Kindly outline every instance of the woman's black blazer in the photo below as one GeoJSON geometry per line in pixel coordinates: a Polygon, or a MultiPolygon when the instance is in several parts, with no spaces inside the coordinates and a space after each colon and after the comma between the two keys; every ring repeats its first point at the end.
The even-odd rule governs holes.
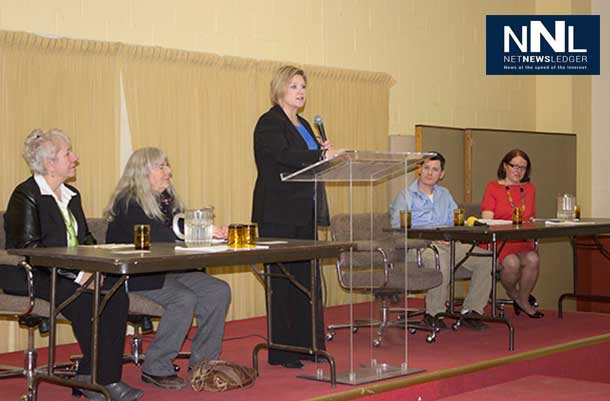
{"type": "MultiPolygon", "coordinates": [[[[51,247],[67,247],[66,227],[63,216],[54,198],[50,195],[42,195],[34,177],[30,177],[16,187],[11,196],[4,217],[4,227],[6,235],[6,248],[51,247]]],[[[89,230],[82,206],[80,194],[76,188],[66,184],[69,189],[77,194],[69,201],[68,208],[72,213],[78,225],[78,231],[77,236],[79,244],[97,244],[96,240],[89,230]]],[[[6,282],[1,283],[4,288],[20,291],[25,289],[25,276],[20,268],[14,276],[5,278],[6,282]]],[[[59,274],[71,280],[75,279],[78,271],[74,270],[65,270],[60,269],[59,274]]],[[[48,274],[47,268],[41,271],[48,274]]]]}
{"type": "MultiPolygon", "coordinates": [[[[274,223],[300,225],[304,225],[310,222],[313,216],[314,204],[314,183],[282,182],[280,178],[280,173],[291,173],[299,170],[320,160],[321,150],[309,150],[305,141],[280,106],[276,105],[260,117],[256,125],[254,133],[254,151],[258,174],[253,195],[252,221],[259,223],[274,223]]],[[[298,117],[302,125],[314,136],[310,125],[305,119],[298,117]]]]}

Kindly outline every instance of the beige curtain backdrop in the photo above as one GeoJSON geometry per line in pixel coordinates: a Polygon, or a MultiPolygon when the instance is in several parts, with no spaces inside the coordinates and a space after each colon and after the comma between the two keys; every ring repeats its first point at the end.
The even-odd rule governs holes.
{"type": "MultiPolygon", "coordinates": [[[[118,71],[116,63],[116,53],[119,45],[110,43],[43,38],[32,34],[0,31],[0,172],[0,210],[4,210],[15,186],[31,174],[21,155],[23,142],[27,134],[34,128],[61,128],[71,137],[73,148],[80,157],[80,163],[75,184],[82,194],[85,212],[90,216],[99,215],[118,177],[117,147],[118,71]]],[[[25,331],[19,329],[16,323],[3,321],[0,324],[0,350],[23,349],[26,345],[25,331]]],[[[71,328],[61,324],[58,340],[62,342],[73,341],[71,328]]]]}
{"type": "MultiPolygon", "coordinates": [[[[5,206],[13,187],[28,175],[27,168],[20,157],[21,144],[26,134],[34,127],[61,127],[70,135],[75,149],[81,158],[76,184],[83,194],[86,214],[99,217],[119,177],[119,77],[122,77],[133,149],[145,146],[161,147],[167,154],[171,162],[176,188],[188,207],[215,206],[216,224],[250,221],[252,194],[256,173],[253,152],[253,131],[258,117],[270,107],[269,85],[273,72],[281,63],[167,49],[77,40],[41,38],[32,34],[0,32],[0,125],[2,139],[0,167],[8,173],[2,181],[1,196],[5,206]]],[[[387,74],[335,69],[316,66],[302,66],[308,75],[308,100],[303,115],[312,123],[315,114],[324,115],[327,134],[336,147],[363,150],[387,150],[389,90],[394,81],[387,74]]],[[[228,320],[263,315],[265,311],[263,288],[247,267],[210,269],[230,284],[233,294],[228,320]]],[[[375,187],[372,203],[368,188],[355,189],[354,210],[387,210],[386,189],[375,187]]],[[[327,286],[327,306],[349,302],[349,295],[339,288],[335,271],[330,262],[324,269],[327,286]]],[[[348,193],[346,185],[328,185],[331,214],[348,211],[348,193]]],[[[9,329],[0,326],[1,332],[8,332],[20,341],[0,339],[0,350],[23,348],[25,335],[14,326],[9,329]]]]}
{"type": "MultiPolygon", "coordinates": [[[[256,171],[253,155],[253,130],[259,116],[270,107],[269,84],[273,73],[282,63],[250,60],[168,49],[126,46],[121,50],[121,62],[125,94],[134,149],[144,146],[158,146],[166,151],[172,165],[176,187],[188,207],[215,206],[217,225],[250,221],[251,203],[256,171]]],[[[389,89],[393,81],[387,74],[371,73],[303,66],[308,76],[308,99],[304,115],[311,123],[315,114],[326,116],[328,135],[337,147],[353,149],[382,150],[387,149],[389,89]]],[[[227,319],[264,315],[265,309],[262,286],[248,268],[211,269],[231,285],[234,296],[227,319]]],[[[347,302],[347,294],[339,289],[333,267],[325,269],[329,305],[347,302]]],[[[329,200],[332,212],[348,211],[348,190],[343,186],[329,186],[329,200]]],[[[371,206],[367,190],[356,190],[355,210],[369,210],[371,206]]],[[[375,209],[386,210],[387,204],[385,188],[375,192],[383,195],[375,198],[375,209]]]]}

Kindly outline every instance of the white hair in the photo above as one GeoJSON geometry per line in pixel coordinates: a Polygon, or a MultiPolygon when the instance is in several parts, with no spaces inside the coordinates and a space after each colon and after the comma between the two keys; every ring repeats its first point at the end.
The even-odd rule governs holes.
{"type": "Polygon", "coordinates": [[[23,156],[28,164],[31,171],[35,174],[46,175],[46,170],[44,164],[44,160],[55,160],[62,144],[66,144],[69,148],[71,144],[70,138],[62,131],[58,129],[51,129],[45,132],[41,129],[34,129],[26,138],[24,143],[23,156]]]}

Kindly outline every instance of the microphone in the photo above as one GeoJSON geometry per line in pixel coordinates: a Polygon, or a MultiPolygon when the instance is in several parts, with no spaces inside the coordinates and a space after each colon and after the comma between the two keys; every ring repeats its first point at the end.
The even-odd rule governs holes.
{"type": "Polygon", "coordinates": [[[327,139],[325,131],[322,117],[320,115],[316,115],[314,118],[314,122],[318,129],[321,137],[322,141],[326,143],[327,139]]]}

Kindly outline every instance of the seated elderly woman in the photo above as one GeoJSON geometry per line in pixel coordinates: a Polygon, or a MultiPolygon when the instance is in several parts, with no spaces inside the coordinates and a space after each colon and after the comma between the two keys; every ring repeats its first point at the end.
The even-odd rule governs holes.
{"type": "MultiPolygon", "coordinates": [[[[161,305],[164,310],[155,338],[146,351],[146,357],[142,367],[142,381],[167,389],[180,389],[186,385],[184,379],[176,375],[172,362],[177,356],[190,329],[193,315],[197,318],[198,328],[192,342],[189,367],[200,361],[218,359],[221,349],[225,316],[230,299],[230,288],[226,283],[203,272],[194,270],[171,273],[132,275],[128,281],[129,291],[133,291],[161,305]]],[[[172,184],[170,164],[162,150],[150,147],[137,150],[131,156],[106,209],[105,216],[109,222],[106,238],[107,243],[131,243],[133,239],[133,227],[137,224],[149,224],[151,228],[151,242],[174,242],[177,238],[172,229],[173,216],[184,208],[172,184]]],[[[214,237],[226,237],[226,228],[214,228],[214,237]]]]}
{"type": "MultiPolygon", "coordinates": [[[[35,130],[29,134],[25,141],[23,155],[34,175],[18,185],[11,195],[5,215],[6,248],[47,247],[72,247],[82,244],[95,244],[96,240],[89,231],[82,207],[80,194],[75,187],[65,184],[66,180],[74,177],[79,158],[72,150],[70,138],[60,130],[54,129],[47,131],[35,130]]],[[[98,383],[105,386],[114,401],[135,401],[144,395],[142,391],[131,387],[121,381],[122,363],[128,306],[127,294],[122,287],[111,296],[101,315],[99,339],[98,383]]],[[[89,381],[91,372],[91,316],[93,295],[86,292],[80,295],[61,312],[70,321],[76,338],[83,354],[83,358],[78,367],[76,380],[89,381]]],[[[86,282],[92,273],[73,270],[59,270],[56,288],[56,303],[61,304],[86,282]]],[[[34,288],[36,297],[50,300],[50,275],[47,269],[38,269],[34,266],[34,288]]],[[[82,389],[80,393],[92,400],[106,400],[102,393],[82,389]]],[[[106,277],[103,288],[109,289],[116,282],[116,278],[106,277]]],[[[19,288],[10,286],[4,291],[24,296],[19,288]]]]}

